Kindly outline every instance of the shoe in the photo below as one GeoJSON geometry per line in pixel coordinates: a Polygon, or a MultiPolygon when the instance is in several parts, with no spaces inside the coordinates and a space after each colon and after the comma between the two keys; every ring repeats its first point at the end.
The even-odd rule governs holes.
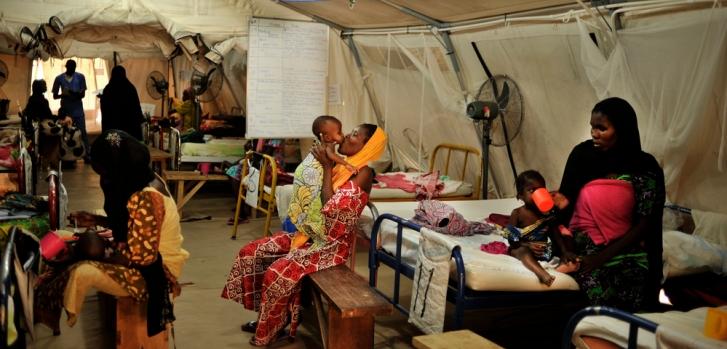
{"type": "Polygon", "coordinates": [[[258,322],[256,321],[251,321],[241,325],[241,331],[246,332],[253,333],[253,335],[256,331],[257,326],[258,322]]]}

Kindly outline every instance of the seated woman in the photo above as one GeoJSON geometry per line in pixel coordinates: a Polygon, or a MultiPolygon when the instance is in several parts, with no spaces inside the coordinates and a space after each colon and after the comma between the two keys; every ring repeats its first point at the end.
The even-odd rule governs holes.
{"type": "MultiPolygon", "coordinates": [[[[373,179],[373,169],[363,166],[355,176],[350,171],[338,169],[333,176],[334,162],[326,156],[325,146],[318,146],[311,150],[323,167],[322,210],[326,235],[324,244],[313,246],[309,242],[297,249],[291,248],[292,235],[281,232],[269,237],[253,241],[242,248],[234,263],[221,297],[241,303],[247,309],[259,312],[258,321],[243,326],[243,330],[255,332],[249,343],[256,346],[265,346],[277,339],[282,329],[290,322],[290,337],[294,336],[298,325],[300,302],[300,282],[305,275],[345,263],[348,259],[358,219],[367,202],[373,179]]],[[[358,158],[365,163],[377,160],[386,148],[386,137],[383,131],[374,125],[363,124],[347,135],[339,149],[340,154],[358,158]]]]}
{"type": "Polygon", "coordinates": [[[177,208],[164,183],[156,178],[150,167],[150,157],[147,147],[123,131],[111,130],[102,133],[92,146],[91,153],[93,169],[100,175],[100,186],[104,193],[106,217],[94,215],[86,212],[74,212],[69,218],[79,226],[91,227],[100,226],[111,229],[114,245],[113,252],[98,260],[81,261],[68,267],[52,267],[40,277],[35,293],[36,317],[57,332],[62,308],[67,311],[69,325],[73,325],[81,309],[87,290],[91,288],[119,297],[131,297],[138,301],[147,301],[147,327],[149,337],[162,331],[174,320],[169,293],[179,294],[177,280],[189,255],[182,247],[183,238],[177,208]]]}
{"type": "Polygon", "coordinates": [[[564,222],[570,222],[569,226],[574,235],[575,251],[580,260],[580,267],[573,275],[592,305],[608,305],[632,312],[654,309],[658,304],[658,295],[662,272],[662,236],[661,221],[665,197],[664,178],[662,170],[652,155],[642,151],[636,115],[629,103],[621,98],[608,98],[596,104],[590,118],[592,139],[577,145],[572,151],[567,161],[561,184],[560,191],[570,204],[562,213],[564,222]]]}
{"type": "Polygon", "coordinates": [[[64,114],[61,109],[58,116],[53,115],[49,106],[49,102],[43,95],[47,90],[47,86],[44,80],[33,80],[32,87],[32,94],[29,98],[23,113],[25,119],[23,120],[25,132],[29,135],[33,134],[32,126],[31,122],[38,122],[45,121],[46,125],[41,124],[40,127],[43,128],[59,122],[56,130],[42,130],[39,135],[39,152],[41,159],[45,164],[44,168],[57,169],[60,159],[61,138],[62,134],[60,126],[70,126],[72,123],[72,119],[64,114]]]}

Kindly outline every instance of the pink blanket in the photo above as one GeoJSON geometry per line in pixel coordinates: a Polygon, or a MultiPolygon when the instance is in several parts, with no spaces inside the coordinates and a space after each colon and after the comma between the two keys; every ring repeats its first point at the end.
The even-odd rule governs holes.
{"type": "Polygon", "coordinates": [[[581,230],[586,232],[596,245],[607,244],[625,234],[632,225],[632,218],[635,202],[634,190],[630,182],[613,179],[598,179],[588,183],[581,189],[570,224],[571,230],[581,230]]]}
{"type": "Polygon", "coordinates": [[[400,189],[404,191],[413,193],[416,189],[416,185],[411,181],[409,181],[404,173],[389,173],[387,174],[376,174],[376,180],[380,183],[374,185],[374,188],[383,188],[400,189]]]}

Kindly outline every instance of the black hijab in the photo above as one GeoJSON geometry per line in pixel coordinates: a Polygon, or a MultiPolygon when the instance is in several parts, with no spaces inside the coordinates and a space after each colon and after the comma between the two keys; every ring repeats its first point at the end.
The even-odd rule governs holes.
{"type": "Polygon", "coordinates": [[[133,84],[127,79],[125,70],[122,66],[118,65],[112,69],[109,82],[105,88],[101,97],[102,127],[102,131],[106,131],[112,129],[116,129],[124,131],[134,137],[138,140],[142,140],[142,136],[141,125],[144,120],[137,91],[133,84]]]}
{"type": "Polygon", "coordinates": [[[127,240],[129,214],[126,205],[132,194],[145,188],[155,177],[150,165],[150,156],[148,148],[126,132],[118,130],[108,130],[103,132],[91,147],[91,156],[93,168],[100,176],[100,186],[104,194],[104,209],[107,215],[110,229],[112,229],[115,241],[123,242],[127,240]]]}

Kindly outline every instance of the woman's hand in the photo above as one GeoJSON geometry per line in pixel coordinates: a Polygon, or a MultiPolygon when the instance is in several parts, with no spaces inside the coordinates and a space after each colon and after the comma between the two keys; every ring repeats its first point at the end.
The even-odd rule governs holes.
{"type": "Polygon", "coordinates": [[[68,217],[69,221],[74,225],[78,227],[85,227],[83,228],[96,227],[98,220],[98,216],[85,211],[77,211],[71,213],[68,217]]]}
{"type": "Polygon", "coordinates": [[[315,145],[311,150],[312,153],[316,159],[320,162],[323,167],[328,169],[333,168],[334,162],[327,156],[326,149],[325,145],[315,145]]]}
{"type": "Polygon", "coordinates": [[[569,201],[566,196],[561,193],[557,191],[554,191],[550,193],[553,199],[555,206],[562,210],[563,209],[564,209],[569,205],[569,201]]]}

